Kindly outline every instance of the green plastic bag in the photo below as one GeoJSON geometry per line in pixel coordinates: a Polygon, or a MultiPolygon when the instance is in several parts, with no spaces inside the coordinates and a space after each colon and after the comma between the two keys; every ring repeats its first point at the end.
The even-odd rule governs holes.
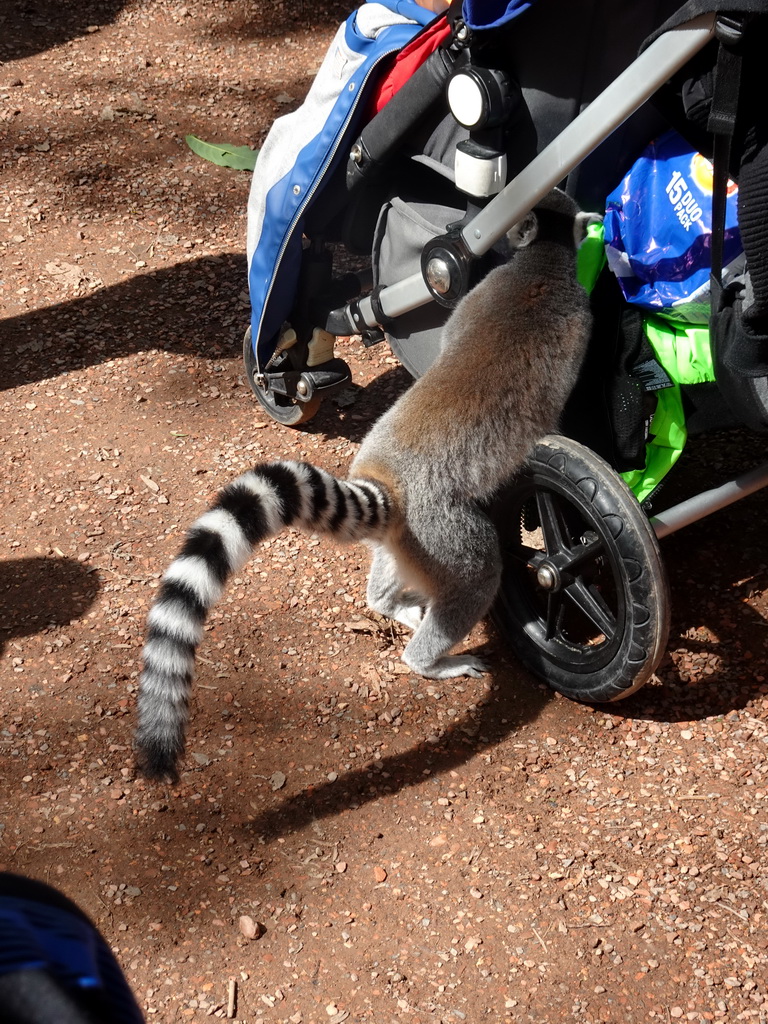
{"type": "Polygon", "coordinates": [[[646,464],[644,468],[621,473],[623,478],[640,502],[644,501],[657,487],[681,455],[687,437],[687,433],[680,386],[715,381],[708,327],[687,326],[657,317],[649,317],[644,324],[645,333],[657,359],[672,382],[672,386],[656,391],[657,405],[649,429],[649,437],[646,447],[646,464]]]}
{"type": "MultiPolygon", "coordinates": [[[[647,500],[680,457],[687,439],[687,431],[680,386],[715,381],[711,351],[709,329],[649,315],[644,324],[644,331],[656,358],[672,382],[671,386],[656,390],[657,405],[649,427],[649,436],[646,446],[646,463],[644,468],[625,472],[620,474],[640,502],[647,500]]],[[[602,222],[590,224],[577,255],[577,272],[579,281],[587,291],[591,292],[605,263],[604,232],[602,222]]]]}

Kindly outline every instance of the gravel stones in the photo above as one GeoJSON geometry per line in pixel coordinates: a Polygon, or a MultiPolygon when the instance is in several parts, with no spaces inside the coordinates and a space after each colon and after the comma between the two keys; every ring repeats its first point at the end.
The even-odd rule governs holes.
{"type": "MultiPolygon", "coordinates": [[[[131,745],[142,636],[148,603],[185,527],[231,475],[264,458],[304,458],[343,472],[370,421],[409,384],[387,349],[340,341],[358,386],[348,401],[327,405],[307,431],[291,432],[266,421],[245,386],[239,352],[245,321],[243,237],[248,176],[200,162],[183,147],[183,133],[260,145],[271,118],[298,100],[347,6],[159,2],[85,9],[75,26],[68,5],[46,12],[49,27],[30,33],[31,6],[0,33],[2,134],[0,436],[6,466],[0,484],[2,643],[0,662],[0,865],[56,883],[94,918],[115,950],[149,1019],[189,1022],[227,1016],[235,978],[237,1019],[265,1024],[352,1020],[359,1024],[441,1021],[759,1021],[766,1013],[767,742],[765,497],[759,494],[663,544],[673,590],[673,639],[657,680],[626,704],[595,709],[556,698],[524,674],[489,626],[476,629],[467,646],[482,647],[493,669],[488,679],[437,683],[414,678],[398,660],[405,633],[364,610],[366,552],[286,533],[259,551],[234,581],[206,630],[182,783],[174,788],[150,786],[135,776],[131,745]]],[[[698,478],[762,458],[762,440],[735,435],[711,440],[678,479],[698,478]]]]}

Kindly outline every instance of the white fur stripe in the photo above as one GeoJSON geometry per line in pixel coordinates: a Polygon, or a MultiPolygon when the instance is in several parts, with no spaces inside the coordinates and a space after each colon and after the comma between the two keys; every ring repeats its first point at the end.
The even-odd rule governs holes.
{"type": "Polygon", "coordinates": [[[159,730],[167,728],[172,732],[177,732],[187,720],[186,703],[189,693],[189,685],[185,678],[174,679],[155,670],[153,666],[145,669],[141,677],[141,692],[140,703],[142,719],[151,720],[153,729],[159,730]]]}
{"type": "MultiPolygon", "coordinates": [[[[257,472],[248,471],[236,479],[233,483],[242,487],[250,494],[260,498],[270,537],[278,532],[284,525],[282,502],[274,486],[257,472]]],[[[245,557],[250,554],[250,545],[245,557]]]]}
{"type": "Polygon", "coordinates": [[[148,624],[163,633],[187,643],[196,645],[200,643],[203,633],[202,627],[190,616],[190,612],[182,600],[175,598],[164,600],[160,600],[151,607],[148,617],[148,624]]]}
{"type": "Polygon", "coordinates": [[[193,525],[192,529],[206,530],[218,535],[222,541],[227,556],[230,571],[235,571],[243,565],[251,554],[251,546],[234,516],[222,508],[214,508],[203,514],[193,525]]]}
{"type": "MultiPolygon", "coordinates": [[[[340,540],[347,542],[353,541],[358,537],[360,524],[363,518],[363,513],[359,512],[358,508],[350,494],[355,489],[344,481],[340,481],[346,506],[346,518],[341,522],[336,536],[340,540]]],[[[363,507],[367,506],[367,499],[363,495],[363,507]]]]}
{"type": "Polygon", "coordinates": [[[202,605],[206,608],[212,607],[220,597],[223,588],[204,559],[198,556],[183,556],[174,560],[164,574],[164,581],[175,582],[189,587],[196,595],[202,605]]]}
{"type": "Polygon", "coordinates": [[[144,662],[154,673],[169,677],[174,676],[179,677],[192,676],[194,669],[194,656],[180,649],[172,639],[152,638],[146,642],[143,652],[144,662]]]}

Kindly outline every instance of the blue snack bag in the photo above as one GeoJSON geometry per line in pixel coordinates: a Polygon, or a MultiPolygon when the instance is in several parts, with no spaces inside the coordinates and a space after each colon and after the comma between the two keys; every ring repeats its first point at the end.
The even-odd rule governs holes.
{"type": "MultiPolygon", "coordinates": [[[[628,302],[679,321],[696,324],[707,323],[710,315],[710,267],[712,208],[712,164],[673,130],[648,145],[620,183],[606,199],[605,240],[607,260],[628,302]]],[[[726,284],[744,271],[745,261],[737,220],[737,185],[728,181],[722,281],[726,284]]]]}

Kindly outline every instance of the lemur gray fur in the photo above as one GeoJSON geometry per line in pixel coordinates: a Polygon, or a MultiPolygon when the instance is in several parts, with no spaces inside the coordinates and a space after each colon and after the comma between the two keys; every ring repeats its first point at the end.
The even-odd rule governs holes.
{"type": "Polygon", "coordinates": [[[488,611],[500,586],[501,558],[497,530],[481,507],[521,468],[537,440],[554,431],[582,361],[591,323],[587,296],[575,278],[576,237],[583,219],[572,199],[555,189],[508,236],[520,246],[506,263],[494,269],[461,300],[445,325],[441,354],[434,364],[368,431],[345,482],[305,462],[281,461],[257,465],[222,489],[211,508],[190,527],[180,553],[166,572],[149,616],[139,697],[138,762],[147,777],[175,779],[183,749],[195,655],[208,613],[222,593],[226,580],[242,566],[258,544],[289,526],[346,542],[367,541],[374,550],[367,593],[370,608],[415,630],[401,657],[413,671],[430,679],[482,674],[484,666],[476,656],[449,653],[488,611]]]}

